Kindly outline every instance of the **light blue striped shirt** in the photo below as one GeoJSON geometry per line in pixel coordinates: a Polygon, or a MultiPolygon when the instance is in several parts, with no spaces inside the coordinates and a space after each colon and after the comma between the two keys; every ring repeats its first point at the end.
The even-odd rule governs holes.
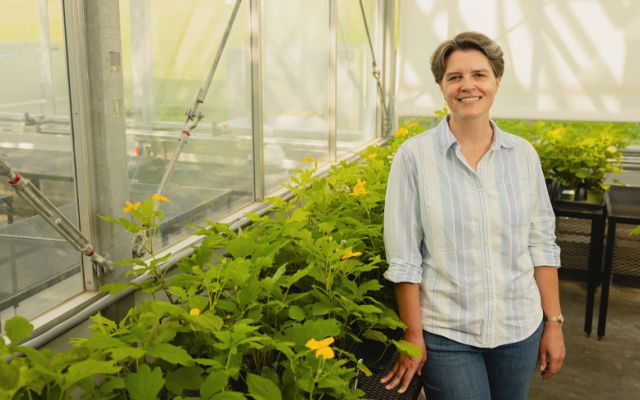
{"type": "Polygon", "coordinates": [[[491,148],[479,161],[476,173],[466,162],[445,118],[438,126],[406,141],[399,149],[393,161],[387,187],[384,221],[384,239],[389,267],[384,276],[392,282],[421,283],[420,299],[423,329],[462,343],[485,348],[491,348],[525,339],[535,331],[543,318],[540,296],[534,276],[534,266],[560,266],[560,249],[555,243],[555,218],[549,199],[538,156],[534,149],[526,140],[501,130],[492,122],[494,138],[491,148]]]}

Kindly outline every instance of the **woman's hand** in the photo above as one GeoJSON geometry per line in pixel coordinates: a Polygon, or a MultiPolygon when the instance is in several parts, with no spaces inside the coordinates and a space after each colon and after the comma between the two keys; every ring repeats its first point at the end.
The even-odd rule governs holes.
{"type": "Polygon", "coordinates": [[[543,379],[548,379],[560,371],[565,357],[565,349],[562,330],[562,325],[555,322],[546,322],[544,328],[540,344],[539,368],[543,379]]]}
{"type": "Polygon", "coordinates": [[[400,354],[391,372],[381,379],[381,384],[386,384],[385,389],[390,390],[395,388],[400,384],[400,388],[398,389],[398,393],[404,393],[408,388],[411,381],[415,374],[421,375],[422,368],[427,358],[426,348],[422,331],[413,334],[408,332],[405,335],[404,339],[409,342],[417,346],[421,349],[421,357],[417,358],[411,358],[404,355],[400,354]]]}

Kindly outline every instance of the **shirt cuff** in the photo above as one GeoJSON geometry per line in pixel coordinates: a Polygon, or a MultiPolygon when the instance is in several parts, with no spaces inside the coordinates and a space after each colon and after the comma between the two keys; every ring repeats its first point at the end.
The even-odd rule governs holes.
{"type": "Polygon", "coordinates": [[[534,266],[543,266],[560,267],[561,263],[560,256],[560,248],[556,245],[549,247],[530,247],[529,250],[532,261],[534,266]]]}
{"type": "Polygon", "coordinates": [[[411,265],[406,264],[394,263],[390,263],[389,267],[383,276],[388,280],[395,283],[422,283],[422,268],[411,265]]]}

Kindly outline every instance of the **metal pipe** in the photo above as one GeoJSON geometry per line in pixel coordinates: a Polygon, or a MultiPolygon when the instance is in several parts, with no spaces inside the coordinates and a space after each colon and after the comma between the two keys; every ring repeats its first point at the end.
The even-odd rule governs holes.
{"type": "Polygon", "coordinates": [[[196,127],[199,121],[203,118],[203,114],[198,111],[199,105],[203,103],[209,89],[212,80],[228,38],[240,6],[242,0],[237,0],[222,38],[217,50],[215,58],[203,86],[199,90],[192,106],[187,112],[183,130],[181,134],[179,142],[175,151],[165,171],[158,188],[157,193],[162,194],[174,171],[177,160],[183,148],[191,134],[190,131],[196,127]]]}
{"type": "Polygon", "coordinates": [[[265,155],[264,148],[265,144],[264,135],[263,91],[263,70],[262,47],[262,4],[261,0],[250,0],[250,17],[251,31],[250,35],[251,43],[251,76],[252,98],[252,129],[253,133],[252,142],[254,185],[254,201],[262,201],[265,197],[266,190],[265,185],[265,169],[264,165],[265,155]]]}
{"type": "Polygon", "coordinates": [[[338,52],[338,46],[337,42],[338,36],[338,12],[336,0],[329,0],[329,65],[330,65],[328,77],[328,111],[329,127],[328,150],[328,159],[331,164],[337,161],[337,124],[337,96],[338,62],[337,58],[338,52]]]}

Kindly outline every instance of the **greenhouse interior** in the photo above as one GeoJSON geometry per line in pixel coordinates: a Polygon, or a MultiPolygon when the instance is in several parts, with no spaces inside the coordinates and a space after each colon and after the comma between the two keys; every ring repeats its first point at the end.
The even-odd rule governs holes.
{"type": "MultiPolygon", "coordinates": [[[[426,353],[408,339],[398,283],[388,280],[387,191],[395,155],[456,119],[463,108],[446,97],[452,75],[437,84],[431,56],[440,44],[463,32],[479,32],[497,42],[504,54],[504,68],[490,113],[493,135],[505,131],[538,153],[544,199],[560,254],[556,285],[563,313],[540,326],[559,325],[566,356],[559,372],[549,380],[537,370],[527,382],[529,399],[636,399],[640,390],[640,14],[640,0],[484,0],[0,0],[0,332],[0,399],[429,399],[429,374],[404,375],[407,381],[390,388],[380,380],[425,353],[424,369],[430,367],[430,341],[426,339],[426,353]]],[[[449,215],[458,204],[439,203],[443,210],[427,203],[428,215],[449,215]]],[[[449,69],[455,54],[481,53],[473,47],[454,51],[444,62],[449,69]]],[[[422,301],[433,286],[420,271],[422,301]]],[[[422,243],[422,265],[431,265],[429,243],[422,243]]],[[[463,229],[470,235],[481,235],[469,217],[463,229]]],[[[419,217],[423,224],[442,224],[443,217],[419,217]]],[[[438,165],[425,154],[425,169],[438,165]]],[[[455,376],[462,373],[453,366],[445,373],[455,376]]]]}

